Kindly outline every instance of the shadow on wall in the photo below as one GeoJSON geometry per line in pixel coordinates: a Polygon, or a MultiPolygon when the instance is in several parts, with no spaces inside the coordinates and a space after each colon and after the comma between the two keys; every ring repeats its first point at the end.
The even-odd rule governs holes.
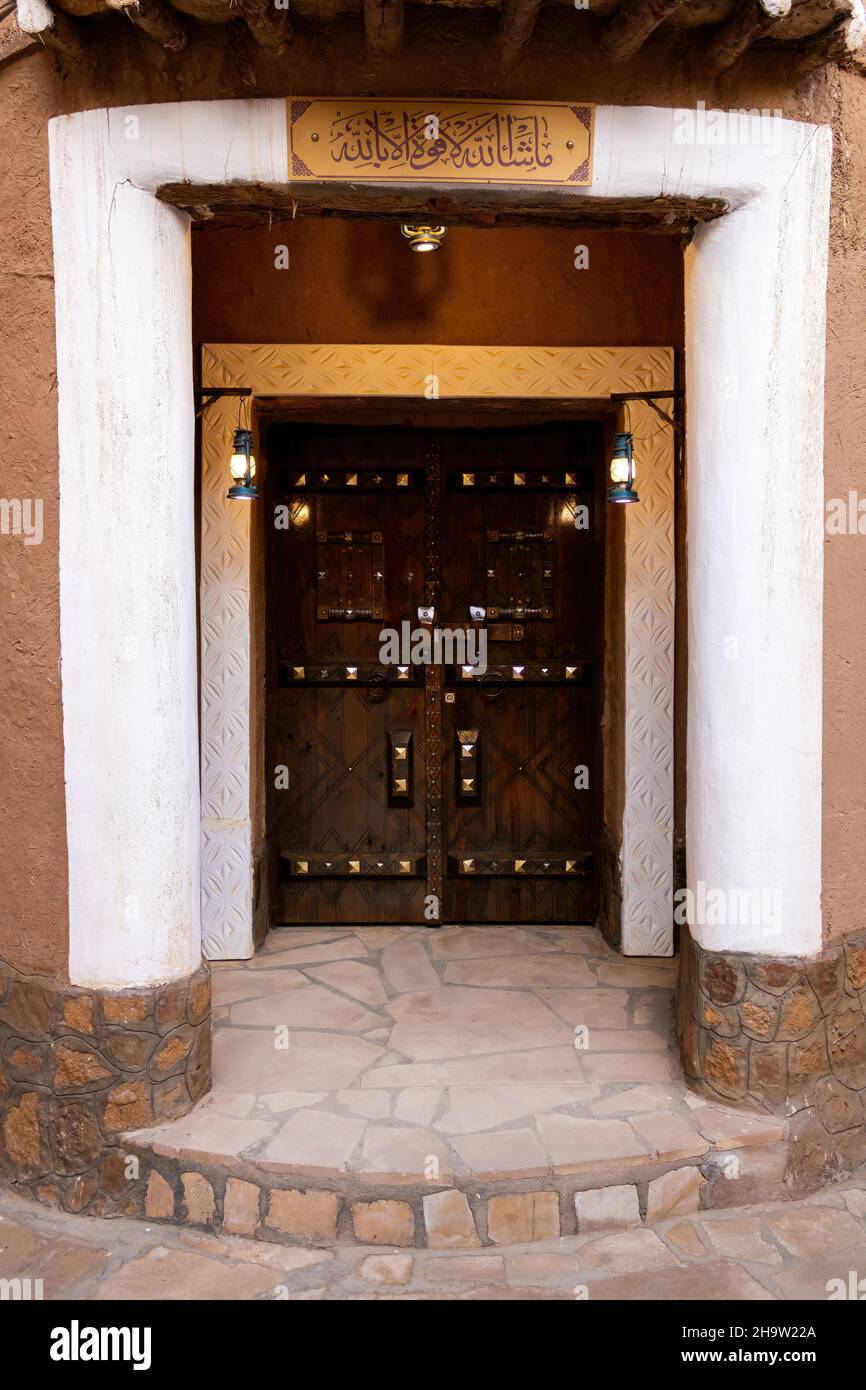
{"type": "Polygon", "coordinates": [[[570,228],[450,229],[440,252],[412,254],[396,222],[301,218],[293,222],[243,229],[208,224],[193,235],[193,325],[195,342],[408,342],[606,346],[661,344],[682,347],[684,328],[682,248],[677,237],[619,232],[580,233],[570,228]],[[575,256],[578,245],[587,246],[587,256],[575,256]]]}

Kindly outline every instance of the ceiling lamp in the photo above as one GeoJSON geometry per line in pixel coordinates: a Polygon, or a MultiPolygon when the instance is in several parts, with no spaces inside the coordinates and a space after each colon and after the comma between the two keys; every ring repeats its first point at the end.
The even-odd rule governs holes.
{"type": "Polygon", "coordinates": [[[411,251],[420,253],[437,251],[447,233],[447,229],[444,225],[435,226],[417,223],[403,223],[400,230],[403,236],[408,239],[411,251]]]}

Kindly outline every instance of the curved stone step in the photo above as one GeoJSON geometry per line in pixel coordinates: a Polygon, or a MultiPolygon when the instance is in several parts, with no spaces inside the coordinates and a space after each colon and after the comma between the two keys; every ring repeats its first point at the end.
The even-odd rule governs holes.
{"type": "Polygon", "coordinates": [[[774,1200],[791,1194],[786,1178],[788,1148],[779,1121],[712,1110],[717,1121],[723,1115],[724,1143],[708,1142],[702,1155],[652,1152],[579,1164],[551,1164],[536,1172],[470,1171],[439,1178],[401,1172],[303,1172],[303,1165],[260,1163],[239,1156],[190,1149],[153,1131],[125,1136],[127,1152],[139,1160],[137,1195],[127,1210],[144,1218],[276,1242],[381,1244],[398,1247],[464,1248],[544,1241],[564,1235],[644,1227],[701,1210],[774,1200]]]}

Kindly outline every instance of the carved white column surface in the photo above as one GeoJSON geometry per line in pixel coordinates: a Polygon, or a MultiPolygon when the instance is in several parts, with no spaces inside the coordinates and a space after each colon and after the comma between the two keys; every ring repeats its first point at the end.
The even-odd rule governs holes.
{"type": "Polygon", "coordinates": [[[238,417],[238,399],[229,397],[216,400],[205,411],[202,433],[202,510],[200,586],[201,703],[202,926],[205,955],[211,959],[247,958],[253,954],[252,924],[253,884],[250,784],[251,697],[250,686],[250,532],[252,503],[228,500],[228,461],[238,417]]]}
{"type": "MultiPolygon", "coordinates": [[[[623,827],[622,950],[629,955],[670,955],[673,949],[674,709],[674,619],[675,597],[674,511],[674,434],[645,403],[630,403],[640,503],[626,505],[625,662],[625,803],[623,827]]],[[[673,389],[672,363],[665,382],[661,374],[652,384],[656,390],[673,389]]],[[[660,401],[660,407],[672,413],[673,402],[660,401]]]]}

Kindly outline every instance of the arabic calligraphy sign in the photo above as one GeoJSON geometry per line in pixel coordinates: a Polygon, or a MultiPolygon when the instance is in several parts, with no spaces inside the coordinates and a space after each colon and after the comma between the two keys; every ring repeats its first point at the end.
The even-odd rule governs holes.
{"type": "Polygon", "coordinates": [[[291,179],[412,182],[564,185],[585,186],[591,183],[594,106],[555,102],[503,102],[382,99],[291,99],[287,100],[289,174],[291,179]]]}

